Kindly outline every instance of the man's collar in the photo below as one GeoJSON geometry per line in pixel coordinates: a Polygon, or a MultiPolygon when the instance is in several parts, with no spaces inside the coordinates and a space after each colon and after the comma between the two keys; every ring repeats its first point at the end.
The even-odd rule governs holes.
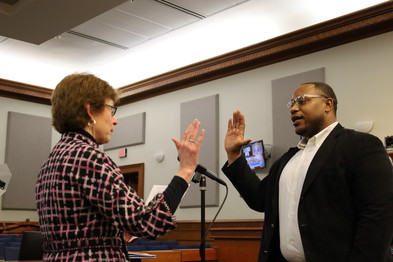
{"type": "Polygon", "coordinates": [[[307,145],[307,143],[311,140],[317,145],[319,145],[323,143],[323,142],[333,129],[337,126],[338,122],[336,120],[335,122],[331,124],[312,137],[310,138],[304,137],[298,142],[297,147],[300,149],[304,149],[307,145]]]}

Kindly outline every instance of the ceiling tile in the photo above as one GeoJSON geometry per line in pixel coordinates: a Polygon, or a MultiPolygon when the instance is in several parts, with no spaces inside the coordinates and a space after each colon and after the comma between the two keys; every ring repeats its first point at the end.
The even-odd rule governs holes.
{"type": "Polygon", "coordinates": [[[227,0],[197,0],[199,1],[191,0],[170,0],[166,2],[169,2],[187,9],[204,16],[207,17],[214,14],[234,6],[240,3],[242,3],[247,1],[249,0],[235,0],[231,1],[227,0]]]}
{"type": "Polygon", "coordinates": [[[127,2],[116,7],[115,9],[128,14],[131,14],[142,19],[167,27],[167,28],[174,29],[199,20],[201,19],[170,7],[153,0],[143,0],[141,1],[136,1],[132,3],[127,2]]]}
{"type": "Polygon", "coordinates": [[[85,35],[89,36],[120,45],[128,48],[147,40],[147,38],[140,35],[134,34],[135,33],[125,31],[121,29],[112,27],[108,25],[94,22],[89,22],[91,23],[86,23],[71,30],[85,35]]]}
{"type": "Polygon", "coordinates": [[[166,32],[170,31],[170,29],[166,27],[134,15],[125,13],[118,10],[112,10],[94,19],[94,22],[103,24],[108,25],[111,27],[116,28],[142,36],[146,38],[151,38],[162,34],[166,32]]]}

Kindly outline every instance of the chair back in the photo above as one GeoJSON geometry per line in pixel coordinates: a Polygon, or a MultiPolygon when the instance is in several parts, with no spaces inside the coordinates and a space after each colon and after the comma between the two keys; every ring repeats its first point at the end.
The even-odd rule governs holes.
{"type": "Polygon", "coordinates": [[[43,238],[40,231],[24,231],[22,235],[21,246],[20,244],[19,260],[42,260],[43,252],[43,238]]]}
{"type": "Polygon", "coordinates": [[[142,245],[127,245],[127,250],[130,252],[144,251],[148,250],[146,246],[142,245]]]}
{"type": "Polygon", "coordinates": [[[7,239],[12,238],[17,238],[17,235],[11,234],[0,234],[0,239],[3,238],[9,238],[7,239]]]}
{"type": "Polygon", "coordinates": [[[5,256],[5,247],[7,247],[10,245],[6,242],[0,242],[0,260],[4,260],[5,256]]]}
{"type": "Polygon", "coordinates": [[[19,247],[5,247],[5,253],[4,260],[7,261],[14,261],[18,260],[19,253],[20,249],[19,247]]]}
{"type": "Polygon", "coordinates": [[[171,248],[167,245],[147,245],[147,248],[150,250],[170,250],[171,248]]]}
{"type": "Polygon", "coordinates": [[[11,241],[10,243],[9,241],[9,246],[12,247],[20,247],[21,243],[20,241],[11,241]]]}

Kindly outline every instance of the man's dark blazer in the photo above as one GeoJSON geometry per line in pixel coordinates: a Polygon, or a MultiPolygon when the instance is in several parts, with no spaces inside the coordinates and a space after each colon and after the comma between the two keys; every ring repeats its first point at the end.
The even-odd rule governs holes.
{"type": "MultiPolygon", "coordinates": [[[[382,142],[375,136],[346,129],[339,124],[332,130],[315,155],[308,169],[300,197],[298,211],[298,221],[306,262],[380,262],[393,261],[392,256],[388,254],[393,235],[393,177],[392,166],[382,142]]],[[[222,170],[235,186],[250,208],[260,212],[265,212],[264,226],[259,257],[259,261],[268,262],[277,262],[286,261],[280,251],[278,201],[278,188],[280,175],[287,162],[300,149],[292,148],[273,164],[267,176],[261,181],[249,167],[245,158],[241,157],[229,166],[225,164],[222,170]]]]}

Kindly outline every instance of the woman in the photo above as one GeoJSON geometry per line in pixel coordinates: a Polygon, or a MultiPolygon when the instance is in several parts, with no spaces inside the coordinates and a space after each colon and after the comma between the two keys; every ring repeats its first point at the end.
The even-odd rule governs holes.
{"type": "Polygon", "coordinates": [[[109,142],[115,126],[118,122],[115,116],[118,99],[116,91],[106,82],[90,74],[74,74],[66,77],[58,84],[52,95],[52,109],[53,127],[63,135],[41,168],[36,186],[36,201],[41,229],[44,239],[43,261],[124,261],[128,260],[123,237],[124,233],[140,237],[154,238],[176,228],[175,219],[173,215],[192,177],[198,161],[199,150],[204,136],[204,129],[198,137],[200,123],[196,120],[188,126],[181,141],[175,138],[172,139],[175,143],[180,161],[179,169],[163,193],[157,195],[148,205],[136,194],[135,190],[126,185],[118,167],[108,156],[99,149],[99,145],[109,142]]]}

